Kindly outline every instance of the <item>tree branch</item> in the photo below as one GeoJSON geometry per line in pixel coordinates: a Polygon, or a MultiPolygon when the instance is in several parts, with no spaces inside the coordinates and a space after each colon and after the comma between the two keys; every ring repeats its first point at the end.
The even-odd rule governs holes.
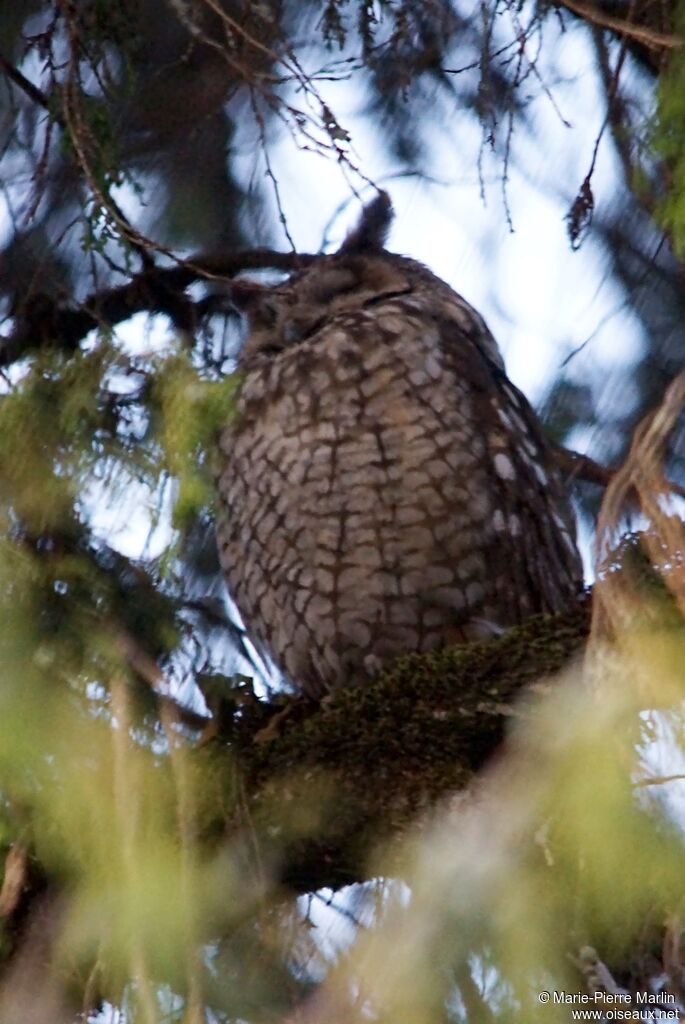
{"type": "MultiPolygon", "coordinates": [[[[604,487],[608,486],[615,478],[620,469],[603,466],[588,456],[566,448],[560,445],[555,446],[557,464],[561,469],[571,480],[578,479],[604,487]]],[[[685,487],[669,480],[667,484],[669,490],[678,496],[685,497],[685,487]]]]}
{"type": "Polygon", "coordinates": [[[602,9],[599,5],[580,2],[580,0],[560,0],[560,6],[564,7],[582,19],[639,43],[650,49],[657,50],[666,49],[670,50],[679,49],[683,44],[683,39],[672,33],[663,32],[648,26],[642,25],[614,16],[602,9]]]}
{"type": "Polygon", "coordinates": [[[227,281],[242,271],[260,269],[291,271],[305,267],[319,257],[312,254],[282,253],[267,249],[254,249],[241,252],[195,257],[177,266],[147,269],[124,285],[91,294],[78,309],[65,306],[43,294],[30,296],[17,313],[15,327],[10,335],[0,339],[0,366],[8,366],[31,351],[42,347],[53,346],[69,351],[74,349],[93,328],[115,326],[139,312],[166,313],[172,316],[178,308],[179,298],[190,285],[199,280],[227,281]]]}
{"type": "Polygon", "coordinates": [[[28,79],[16,68],[12,64],[1,52],[0,54],[0,68],[10,80],[34,102],[49,111],[50,105],[48,96],[44,93],[28,79]]]}
{"type": "MultiPolygon", "coordinates": [[[[370,852],[379,844],[403,836],[423,810],[433,808],[439,800],[467,787],[486,762],[500,749],[512,721],[530,715],[541,690],[553,685],[549,680],[583,649],[589,627],[588,599],[565,616],[535,617],[497,639],[403,658],[371,684],[339,690],[321,704],[290,699],[290,714],[284,713],[284,703],[243,707],[225,748],[238,756],[248,797],[249,831],[256,831],[266,859],[280,864],[280,880],[302,893],[326,887],[336,888],[368,877],[370,852]],[[273,718],[281,718],[270,742],[254,741],[273,718]],[[302,825],[302,809],[307,808],[307,824],[302,825]],[[295,820],[287,821],[290,807],[295,820]]],[[[222,735],[202,749],[221,751],[222,735]]]]}
{"type": "Polygon", "coordinates": [[[3,882],[0,888],[0,920],[8,918],[16,911],[27,883],[28,873],[28,850],[23,843],[16,843],[10,848],[5,857],[3,882]]]}

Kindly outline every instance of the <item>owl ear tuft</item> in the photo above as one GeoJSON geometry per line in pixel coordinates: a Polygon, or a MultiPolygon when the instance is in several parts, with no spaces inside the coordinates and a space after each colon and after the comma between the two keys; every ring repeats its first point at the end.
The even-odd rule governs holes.
{"type": "Polygon", "coordinates": [[[360,220],[354,229],[349,233],[339,250],[340,253],[353,254],[379,250],[383,248],[394,214],[391,200],[387,192],[379,191],[376,197],[364,207],[360,220]]]}

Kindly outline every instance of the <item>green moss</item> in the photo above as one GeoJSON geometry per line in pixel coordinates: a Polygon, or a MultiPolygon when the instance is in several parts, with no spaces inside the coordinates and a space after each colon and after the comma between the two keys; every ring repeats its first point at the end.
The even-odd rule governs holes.
{"type": "Polygon", "coordinates": [[[288,856],[289,869],[321,884],[335,884],[326,871],[330,862],[343,877],[347,868],[354,875],[378,841],[401,832],[445,795],[462,789],[500,746],[511,720],[527,712],[520,692],[529,684],[559,671],[582,649],[590,626],[587,601],[566,616],[534,618],[497,639],[401,658],[374,682],[342,689],[318,705],[291,698],[244,715],[235,740],[250,792],[256,792],[254,814],[267,833],[270,821],[284,822],[283,807],[318,807],[310,835],[317,838],[313,844],[300,833],[288,856]]]}

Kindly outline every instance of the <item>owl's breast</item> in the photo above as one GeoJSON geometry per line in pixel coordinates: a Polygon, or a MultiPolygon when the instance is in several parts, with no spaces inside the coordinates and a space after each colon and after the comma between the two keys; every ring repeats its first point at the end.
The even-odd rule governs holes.
{"type": "Polygon", "coordinates": [[[224,463],[218,486],[221,499],[220,556],[233,595],[249,630],[291,680],[314,696],[366,676],[391,656],[410,650],[423,650],[478,634],[479,623],[501,625],[518,619],[519,611],[499,576],[516,543],[503,532],[496,464],[480,417],[492,398],[488,375],[470,373],[468,347],[446,346],[444,321],[420,315],[411,305],[395,300],[373,310],[340,315],[300,344],[247,367],[236,421],[221,438],[224,463]]]}

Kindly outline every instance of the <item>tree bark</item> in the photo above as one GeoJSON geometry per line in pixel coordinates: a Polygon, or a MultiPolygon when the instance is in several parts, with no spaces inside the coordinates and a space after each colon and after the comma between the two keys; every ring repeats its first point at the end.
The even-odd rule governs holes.
{"type": "Polygon", "coordinates": [[[216,756],[229,749],[236,750],[245,799],[238,818],[258,839],[264,856],[283,883],[301,892],[362,881],[374,872],[369,859],[376,846],[391,844],[445,797],[465,788],[482,767],[499,751],[512,723],[534,713],[541,694],[555,685],[555,676],[583,651],[589,628],[589,599],[585,599],[567,616],[536,617],[496,639],[403,658],[370,685],[342,689],[317,705],[296,698],[243,711],[230,747],[222,743],[221,733],[211,742],[216,756]]]}

